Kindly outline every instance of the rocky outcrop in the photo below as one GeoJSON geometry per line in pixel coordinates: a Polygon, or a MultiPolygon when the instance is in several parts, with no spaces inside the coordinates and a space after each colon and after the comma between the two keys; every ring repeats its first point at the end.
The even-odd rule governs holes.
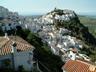
{"type": "Polygon", "coordinates": [[[9,18],[13,18],[18,17],[18,13],[16,12],[12,12],[8,10],[8,9],[1,6],[0,7],[0,17],[9,18]]]}

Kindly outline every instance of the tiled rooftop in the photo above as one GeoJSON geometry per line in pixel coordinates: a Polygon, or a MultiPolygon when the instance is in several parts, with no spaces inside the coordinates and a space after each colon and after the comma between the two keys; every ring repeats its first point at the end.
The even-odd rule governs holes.
{"type": "Polygon", "coordinates": [[[78,60],[69,60],[69,62],[68,60],[62,68],[64,70],[68,72],[96,72],[96,66],[86,62],[78,60]]]}
{"type": "Polygon", "coordinates": [[[31,49],[34,48],[32,45],[30,45],[28,42],[17,36],[8,36],[8,38],[0,37],[0,57],[1,55],[7,55],[7,54],[10,54],[12,50],[11,46],[12,47],[13,42],[15,42],[17,45],[16,49],[17,49],[17,52],[20,52],[20,51],[30,51],[31,49]],[[8,39],[9,38],[9,39],[8,39]]]}

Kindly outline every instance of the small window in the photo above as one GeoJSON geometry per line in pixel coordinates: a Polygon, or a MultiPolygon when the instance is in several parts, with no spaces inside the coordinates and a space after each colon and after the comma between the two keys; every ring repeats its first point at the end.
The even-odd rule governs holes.
{"type": "Polygon", "coordinates": [[[11,26],[11,24],[8,25],[11,26]]]}
{"type": "Polygon", "coordinates": [[[2,66],[5,67],[7,67],[11,65],[11,60],[9,59],[5,59],[0,62],[2,62],[2,66]]]}
{"type": "Polygon", "coordinates": [[[21,50],[19,49],[17,49],[17,52],[21,52],[21,50]]]}
{"type": "Polygon", "coordinates": [[[32,55],[34,53],[30,52],[29,51],[29,55],[32,55]]]}
{"type": "Polygon", "coordinates": [[[72,55],[70,55],[70,58],[72,58],[72,55]]]}

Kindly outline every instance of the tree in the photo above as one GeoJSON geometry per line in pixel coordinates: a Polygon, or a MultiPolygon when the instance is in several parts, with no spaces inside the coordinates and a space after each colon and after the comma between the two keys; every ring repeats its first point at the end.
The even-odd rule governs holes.
{"type": "Polygon", "coordinates": [[[0,27],[0,36],[4,36],[4,33],[1,26],[0,27]]]}
{"type": "Polygon", "coordinates": [[[23,65],[19,65],[21,66],[18,66],[18,72],[28,72],[24,69],[23,65]]]}
{"type": "MultiPolygon", "coordinates": [[[[58,72],[61,72],[61,66],[62,66],[63,62],[61,61],[60,57],[57,56],[53,54],[52,55],[51,48],[45,43],[42,42],[42,39],[38,37],[38,35],[36,33],[33,33],[26,30],[19,30],[22,31],[22,32],[20,32],[18,31],[18,35],[19,35],[22,37],[35,47],[35,50],[34,50],[34,59],[37,60],[43,63],[45,66],[49,68],[51,72],[55,72],[58,71],[58,72]],[[25,37],[23,35],[25,35],[25,37]],[[23,32],[23,33],[22,32],[23,32]],[[20,33],[20,34],[19,34],[20,33]]],[[[42,71],[45,69],[43,67],[41,67],[42,71]]],[[[46,72],[47,72],[47,71],[46,72]]]]}

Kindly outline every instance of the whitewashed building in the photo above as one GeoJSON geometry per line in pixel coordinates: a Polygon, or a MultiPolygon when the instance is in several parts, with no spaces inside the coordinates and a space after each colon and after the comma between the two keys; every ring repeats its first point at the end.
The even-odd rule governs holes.
{"type": "Polygon", "coordinates": [[[10,19],[5,19],[7,18],[3,19],[0,24],[0,25],[3,31],[10,31],[8,30],[16,29],[17,26],[21,26],[19,23],[15,22],[14,22],[10,19]]]}
{"type": "Polygon", "coordinates": [[[25,70],[29,70],[28,71],[32,70],[33,64],[33,53],[34,47],[27,42],[21,38],[17,36],[9,36],[5,35],[4,37],[0,37],[0,68],[5,67],[10,67],[14,69],[15,70],[17,70],[19,66],[23,66],[25,70]],[[6,64],[7,61],[7,66],[6,64]]]}

